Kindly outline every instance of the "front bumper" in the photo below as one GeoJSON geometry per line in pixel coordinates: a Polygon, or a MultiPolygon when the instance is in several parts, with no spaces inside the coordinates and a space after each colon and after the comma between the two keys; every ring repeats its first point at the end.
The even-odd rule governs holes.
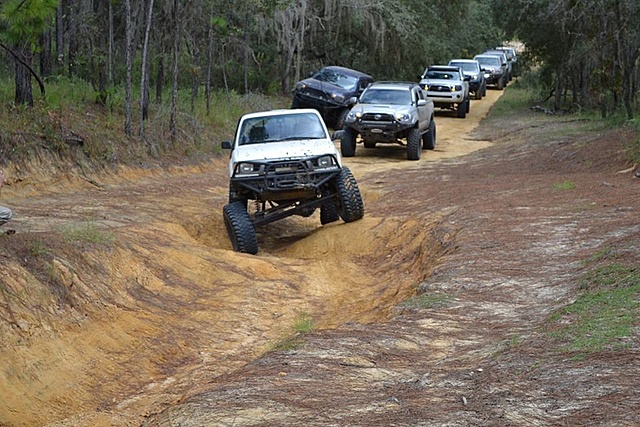
{"type": "Polygon", "coordinates": [[[305,107],[328,111],[340,109],[346,106],[344,102],[339,102],[330,96],[323,92],[313,92],[308,91],[304,92],[294,92],[294,97],[297,101],[300,107],[305,107]]]}
{"type": "MultiPolygon", "coordinates": [[[[296,199],[306,199],[321,194],[321,187],[340,173],[341,169],[337,166],[322,168],[317,167],[314,163],[317,157],[305,159],[270,162],[245,162],[253,165],[255,173],[247,174],[241,174],[235,173],[231,180],[231,185],[238,194],[251,194],[251,198],[263,201],[278,201],[296,199]]],[[[339,164],[335,158],[335,165],[339,164]]]]}
{"type": "Polygon", "coordinates": [[[407,131],[415,126],[415,123],[404,124],[399,122],[390,114],[377,114],[365,113],[362,117],[352,122],[345,123],[345,125],[356,130],[360,134],[363,139],[381,142],[385,141],[394,142],[397,138],[402,138],[407,131]]]}

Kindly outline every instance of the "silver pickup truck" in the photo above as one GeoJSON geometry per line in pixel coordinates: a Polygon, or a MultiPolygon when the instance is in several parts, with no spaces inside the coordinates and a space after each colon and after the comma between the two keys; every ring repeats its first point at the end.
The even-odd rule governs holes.
{"type": "Polygon", "coordinates": [[[379,143],[388,143],[406,146],[407,160],[419,160],[422,149],[434,149],[436,142],[436,125],[434,119],[434,105],[432,101],[426,98],[423,91],[417,83],[407,82],[375,82],[366,89],[346,116],[341,139],[341,153],[343,157],[355,157],[356,143],[361,143],[367,148],[373,148],[379,143]]]}
{"type": "Polygon", "coordinates": [[[420,84],[429,99],[433,100],[435,107],[445,109],[455,110],[458,118],[465,118],[470,109],[470,92],[469,85],[470,77],[465,75],[459,67],[439,65],[434,66],[429,66],[421,77],[420,84]]]}

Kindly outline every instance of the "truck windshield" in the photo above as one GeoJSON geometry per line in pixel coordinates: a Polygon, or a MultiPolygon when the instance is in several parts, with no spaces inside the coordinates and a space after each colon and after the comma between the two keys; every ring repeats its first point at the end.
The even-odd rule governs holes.
{"type": "Polygon", "coordinates": [[[375,104],[398,105],[410,105],[412,100],[411,97],[411,92],[407,90],[399,90],[379,89],[371,88],[365,91],[361,97],[360,102],[366,104],[375,104]]]}
{"type": "Polygon", "coordinates": [[[328,138],[326,131],[317,115],[312,113],[297,113],[291,114],[257,117],[246,119],[242,124],[239,135],[239,145],[259,143],[269,143],[287,140],[318,139],[328,138]]]}

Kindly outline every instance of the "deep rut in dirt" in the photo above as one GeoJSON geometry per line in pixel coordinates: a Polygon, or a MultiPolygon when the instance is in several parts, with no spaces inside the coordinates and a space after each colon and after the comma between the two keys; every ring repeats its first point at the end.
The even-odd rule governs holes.
{"type": "Polygon", "coordinates": [[[285,339],[300,316],[312,316],[318,329],[386,320],[394,306],[408,297],[432,271],[438,259],[452,244],[453,233],[441,224],[447,213],[424,212],[409,186],[398,186],[391,175],[381,178],[379,174],[393,170],[419,170],[428,163],[465,154],[489,144],[461,139],[483,118],[496,96],[473,105],[479,107],[463,121],[439,115],[438,147],[418,162],[406,161],[404,148],[359,149],[357,157],[346,161],[358,179],[365,200],[366,218],[355,223],[320,226],[317,213],[309,219],[291,218],[258,230],[261,250],[257,257],[232,252],[220,213],[226,198],[225,158],[199,168],[158,172],[126,171],[116,176],[100,175],[87,180],[76,177],[45,183],[45,176],[23,174],[3,190],[3,200],[14,209],[17,234],[3,243],[0,261],[2,268],[2,374],[0,381],[0,426],[138,426],[146,416],[205,389],[215,378],[242,367],[285,339]],[[402,195],[400,205],[378,212],[374,206],[391,190],[402,195]],[[73,230],[83,230],[91,236],[78,237],[73,230]],[[104,237],[106,242],[93,242],[90,237],[104,237]]]}

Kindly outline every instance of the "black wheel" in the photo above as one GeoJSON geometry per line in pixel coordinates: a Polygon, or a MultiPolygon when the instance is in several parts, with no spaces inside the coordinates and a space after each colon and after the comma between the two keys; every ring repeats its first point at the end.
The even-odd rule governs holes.
{"type": "Polygon", "coordinates": [[[504,88],[504,77],[503,77],[499,79],[497,83],[497,89],[499,90],[503,90],[504,88]]]}
{"type": "Polygon", "coordinates": [[[340,204],[338,208],[338,213],[344,222],[349,223],[361,219],[364,215],[364,206],[360,192],[355,179],[348,167],[343,167],[336,183],[340,204]]]}
{"type": "Polygon", "coordinates": [[[482,96],[484,97],[486,96],[487,88],[486,83],[485,83],[482,90],[482,96]]]}
{"type": "Polygon", "coordinates": [[[343,157],[351,157],[355,156],[356,146],[356,137],[357,135],[354,129],[348,127],[343,129],[343,133],[340,144],[341,149],[341,153],[343,157]]]}
{"type": "Polygon", "coordinates": [[[363,141],[363,144],[365,148],[375,148],[376,146],[376,142],[363,141]]]}
{"type": "Polygon", "coordinates": [[[344,128],[345,119],[348,114],[350,110],[347,108],[342,110],[341,110],[337,116],[336,122],[335,125],[334,130],[340,130],[344,128]]]}
{"type": "Polygon", "coordinates": [[[245,205],[240,200],[232,203],[225,205],[223,209],[224,222],[228,233],[229,238],[235,251],[244,253],[255,254],[258,252],[258,245],[257,238],[254,226],[250,218],[245,205]]]}
{"type": "Polygon", "coordinates": [[[435,149],[436,143],[436,125],[435,121],[432,117],[430,122],[428,131],[422,136],[423,142],[423,149],[431,150],[435,149]]]}
{"type": "Polygon", "coordinates": [[[320,209],[320,220],[322,225],[334,222],[340,219],[338,212],[338,207],[333,203],[330,204],[322,205],[320,209]]]}
{"type": "Polygon", "coordinates": [[[466,116],[467,110],[467,106],[468,100],[465,100],[463,103],[459,104],[458,104],[456,112],[458,118],[465,118],[466,116]]]}
{"type": "Polygon", "coordinates": [[[470,97],[468,97],[466,101],[466,113],[468,114],[470,111],[470,97]]]}
{"type": "Polygon", "coordinates": [[[407,146],[406,144],[407,158],[409,160],[419,160],[420,158],[422,147],[421,134],[419,128],[411,128],[407,137],[407,146]]]}
{"type": "Polygon", "coordinates": [[[477,100],[481,100],[482,98],[482,88],[480,87],[475,91],[474,95],[474,99],[477,100]]]}
{"type": "Polygon", "coordinates": [[[298,99],[296,98],[298,97],[294,97],[292,102],[291,109],[295,109],[299,108],[300,104],[298,99]]]}

